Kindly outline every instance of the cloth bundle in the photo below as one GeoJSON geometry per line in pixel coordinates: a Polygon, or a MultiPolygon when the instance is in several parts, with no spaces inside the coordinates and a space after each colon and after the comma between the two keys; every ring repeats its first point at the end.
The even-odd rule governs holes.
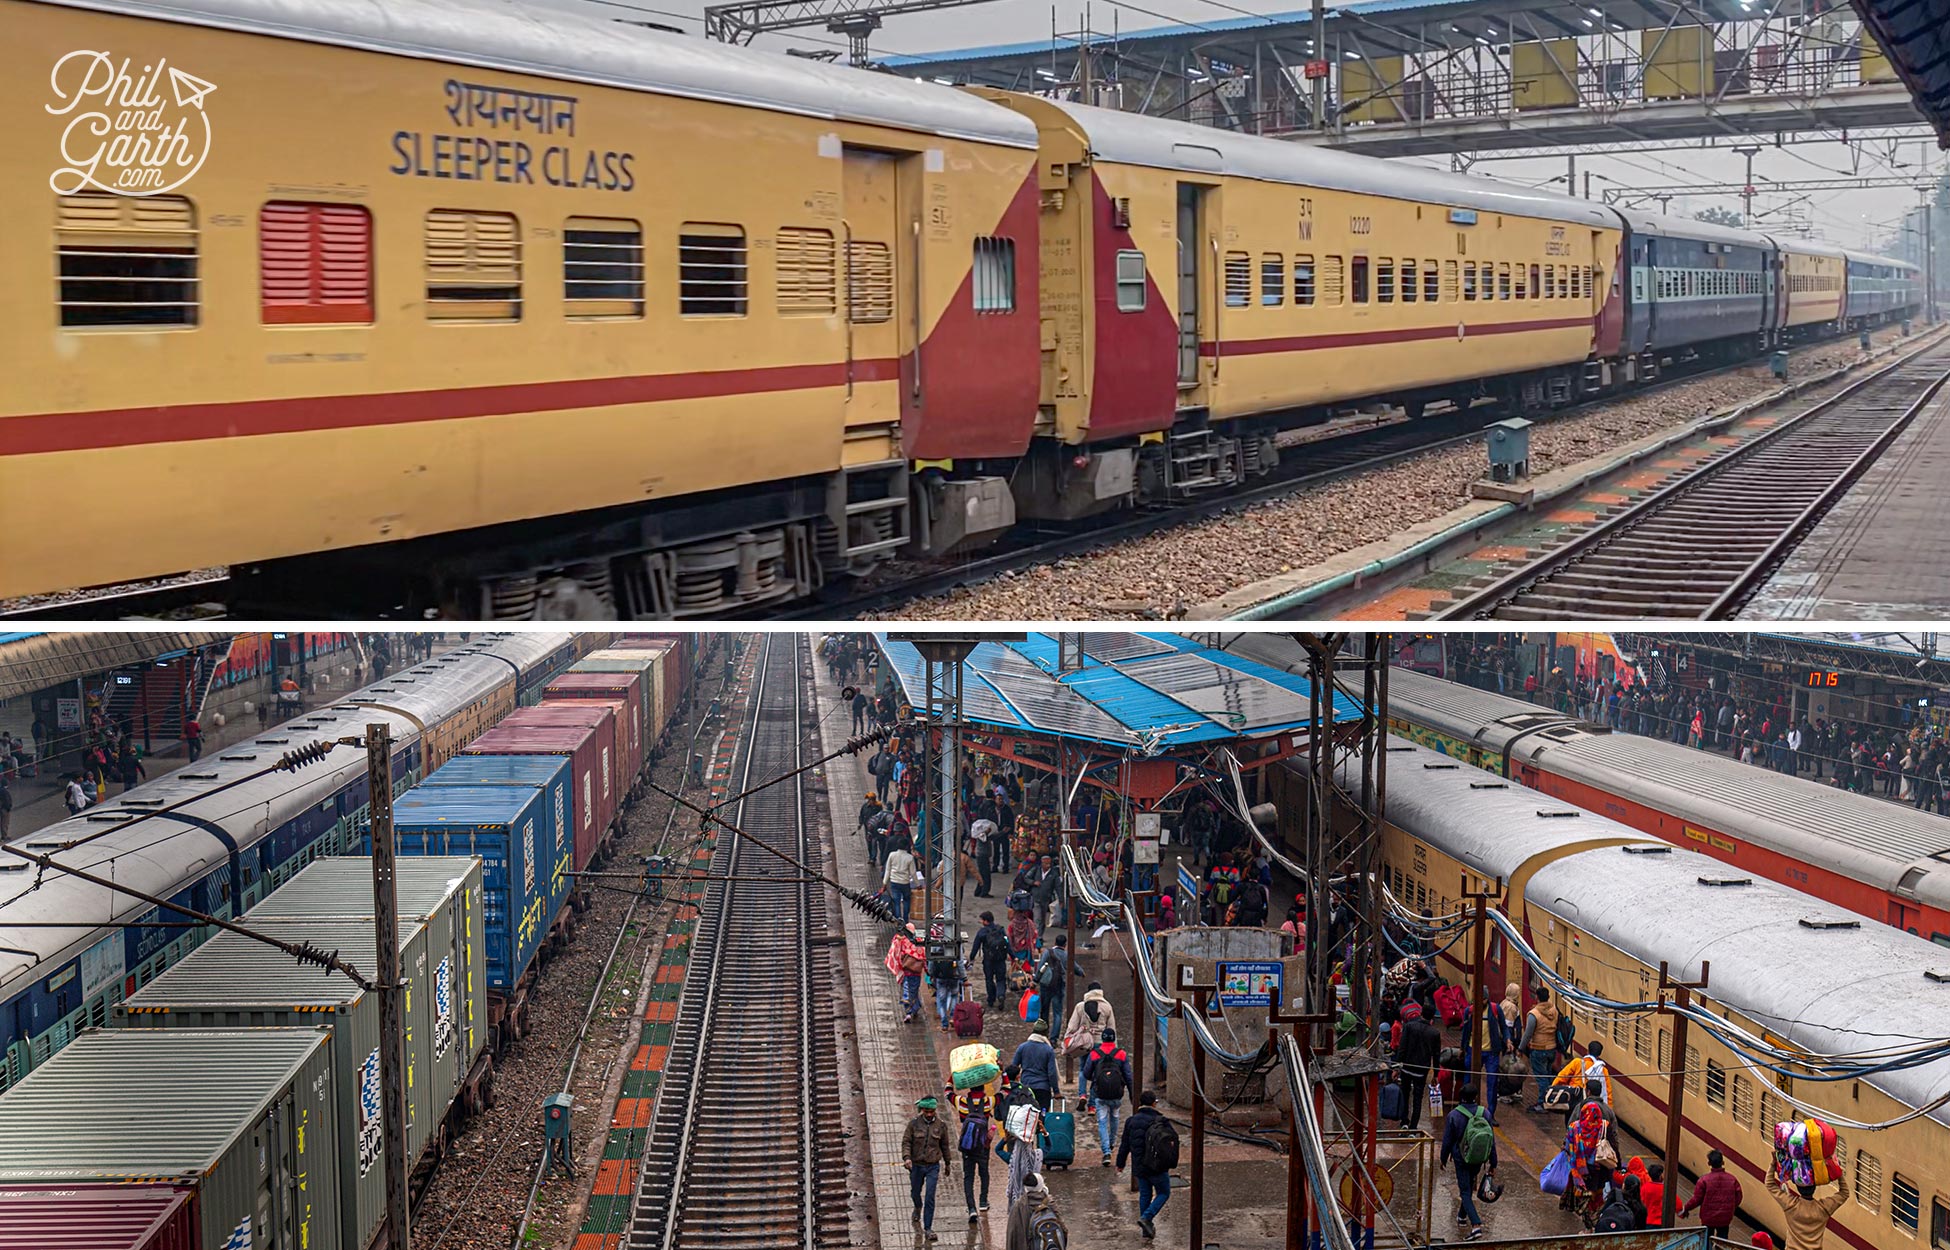
{"type": "Polygon", "coordinates": [[[977,1042],[955,1048],[950,1054],[951,1070],[954,1088],[959,1091],[987,1085],[1000,1075],[997,1049],[992,1045],[977,1042]]]}
{"type": "Polygon", "coordinates": [[[1785,1183],[1799,1185],[1822,1185],[1835,1181],[1841,1170],[1837,1157],[1840,1142],[1834,1129],[1819,1119],[1810,1119],[1777,1123],[1774,1131],[1776,1172],[1785,1183]]]}

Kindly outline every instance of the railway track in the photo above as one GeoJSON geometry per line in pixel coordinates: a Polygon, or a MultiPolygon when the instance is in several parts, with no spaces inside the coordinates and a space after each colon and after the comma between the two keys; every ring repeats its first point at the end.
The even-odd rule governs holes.
{"type": "MultiPolygon", "coordinates": [[[[871,619],[919,599],[988,580],[999,575],[1141,537],[1284,496],[1363,471],[1384,468],[1412,457],[1478,439],[1489,425],[1507,416],[1496,405],[1486,404],[1413,420],[1361,428],[1283,448],[1281,465],[1268,480],[1247,489],[1203,497],[1181,505],[1088,518],[1065,525],[1021,525],[993,549],[956,566],[857,594],[839,592],[767,612],[768,620],[871,619]]],[[[1750,358],[1723,365],[1668,372],[1662,380],[1627,391],[1597,396],[1557,409],[1544,419],[1552,420],[1601,404],[1633,400],[1760,363],[1750,358]]]]}
{"type": "Polygon", "coordinates": [[[1434,619],[1729,619],[1950,379],[1950,351],[1938,347],[1879,370],[1754,439],[1723,449],[1631,507],[1433,614],[1434,619]]]}
{"type": "MultiPolygon", "coordinates": [[[[830,982],[824,890],[783,860],[726,831],[718,839],[694,927],[692,951],[637,1185],[627,1250],[765,1250],[840,1247],[847,1238],[846,1161],[838,1134],[818,1132],[820,1109],[837,1107],[840,1097],[831,1001],[816,991],[830,982]]],[[[737,792],[748,792],[755,778],[800,767],[807,735],[802,638],[772,633],[766,637],[739,766],[737,792]]],[[[810,815],[807,777],[801,775],[742,797],[727,818],[749,837],[816,868],[821,858],[810,815]]]]}

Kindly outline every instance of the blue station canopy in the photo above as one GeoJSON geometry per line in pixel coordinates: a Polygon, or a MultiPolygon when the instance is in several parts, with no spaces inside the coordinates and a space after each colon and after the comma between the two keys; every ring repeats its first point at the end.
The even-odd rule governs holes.
{"type": "MultiPolygon", "coordinates": [[[[1056,634],[1032,633],[1022,640],[979,643],[965,661],[962,718],[967,722],[1014,732],[1069,737],[1146,751],[1272,735],[1308,727],[1312,684],[1307,678],[1225,652],[1176,633],[1083,633],[1081,663],[1068,671],[1059,671],[1061,644],[1056,634]]],[[[907,699],[916,706],[925,706],[925,664],[914,644],[875,635],[907,699]]],[[[1336,691],[1333,709],[1335,723],[1360,719],[1360,701],[1336,691]]]]}

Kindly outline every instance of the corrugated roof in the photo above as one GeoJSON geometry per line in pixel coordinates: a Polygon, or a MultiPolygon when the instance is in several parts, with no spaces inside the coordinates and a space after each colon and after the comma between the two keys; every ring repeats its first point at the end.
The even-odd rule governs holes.
{"type": "Polygon", "coordinates": [[[67,632],[59,633],[23,633],[0,636],[0,701],[126,666],[146,664],[167,653],[184,651],[204,644],[230,641],[231,634],[163,632],[67,632]]]}
{"type": "Polygon", "coordinates": [[[238,1134],[250,1128],[315,1051],[329,1044],[326,1031],[305,1029],[202,1030],[119,1029],[86,1031],[0,1098],[0,1180],[47,1180],[104,1176],[199,1177],[212,1168],[238,1134]]]}
{"type": "Polygon", "coordinates": [[[422,782],[422,786],[516,785],[542,787],[570,767],[566,757],[554,755],[462,755],[454,757],[422,782]]]}
{"type": "MultiPolygon", "coordinates": [[[[963,716],[971,722],[1022,732],[1049,734],[1147,749],[1268,736],[1306,726],[1312,687],[1306,678],[1216,650],[1177,633],[1085,634],[1083,665],[1071,671],[1058,672],[1061,643],[1055,634],[1032,633],[1020,641],[980,643],[966,660],[963,716]]],[[[883,632],[878,638],[910,702],[924,702],[924,664],[912,643],[892,641],[883,632]]],[[[1333,709],[1336,721],[1358,718],[1359,702],[1336,692],[1333,709]]]]}
{"type": "MultiPolygon", "coordinates": [[[[315,861],[246,913],[249,919],[321,916],[370,916],[375,908],[369,856],[344,856],[315,861]]],[[[434,913],[468,881],[471,873],[478,887],[481,861],[475,856],[400,856],[395,863],[395,891],[397,911],[402,918],[423,918],[434,913]]],[[[543,758],[560,765],[561,757],[478,757],[483,758],[543,758]]]]}
{"type": "Polygon", "coordinates": [[[1939,146],[1950,146],[1950,4],[1944,0],[1853,0],[1853,6],[1939,136],[1939,146]]]}
{"type": "Polygon", "coordinates": [[[525,810],[536,802],[540,789],[524,786],[484,784],[417,787],[396,801],[394,815],[395,826],[416,829],[430,825],[503,826],[518,819],[525,810]]]}
{"type": "MultiPolygon", "coordinates": [[[[217,933],[126,1001],[132,1009],[218,1005],[227,1007],[340,1005],[358,1001],[366,991],[343,974],[301,964],[275,946],[229,931],[217,933]]],[[[258,917],[251,922],[257,931],[281,940],[309,942],[323,950],[335,952],[370,979],[376,971],[376,935],[370,919],[258,917]]],[[[404,919],[397,926],[403,945],[424,922],[404,919]]]]}

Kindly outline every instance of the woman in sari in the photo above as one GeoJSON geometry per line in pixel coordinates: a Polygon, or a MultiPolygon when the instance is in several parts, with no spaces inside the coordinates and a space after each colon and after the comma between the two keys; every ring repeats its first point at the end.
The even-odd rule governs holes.
{"type": "Polygon", "coordinates": [[[1582,1104],[1568,1126],[1563,1150],[1571,1159],[1571,1176],[1560,1205],[1565,1209],[1575,1211],[1590,1187],[1591,1165],[1599,1145],[1604,1139],[1605,1121],[1602,1102],[1594,1099],[1582,1104]]]}

